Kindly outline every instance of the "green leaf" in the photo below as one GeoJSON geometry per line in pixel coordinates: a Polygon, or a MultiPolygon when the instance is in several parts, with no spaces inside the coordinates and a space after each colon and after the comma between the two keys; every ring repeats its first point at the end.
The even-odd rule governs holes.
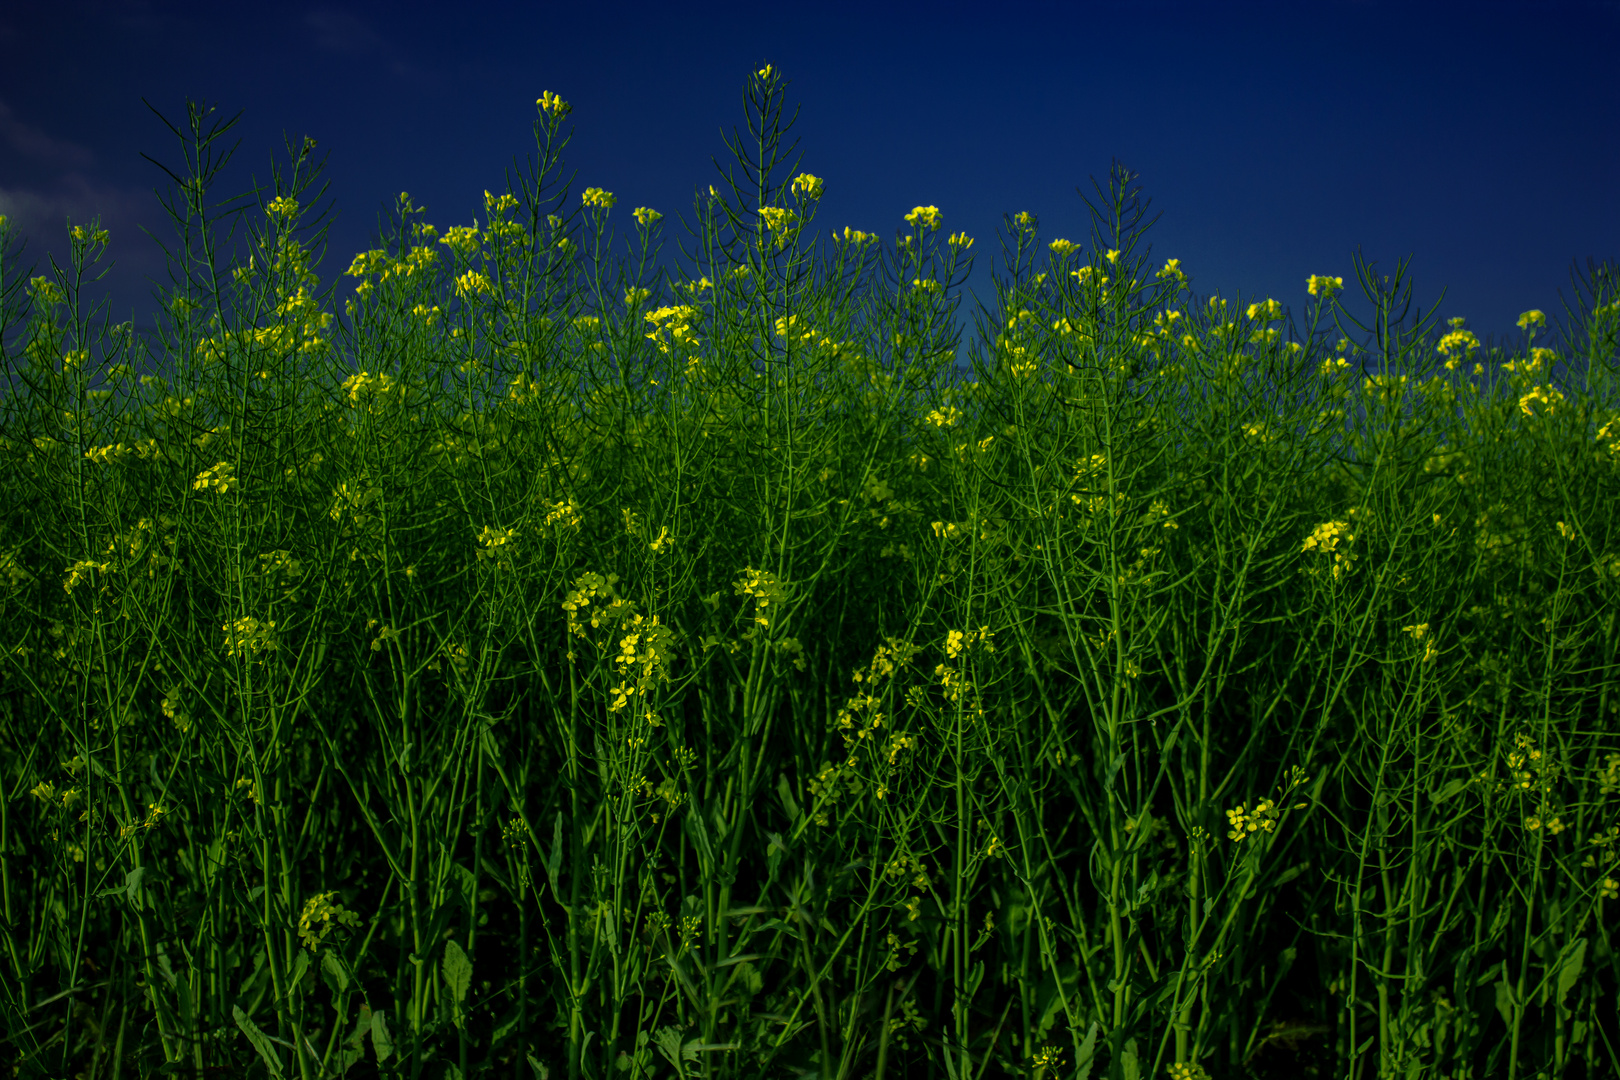
{"type": "Polygon", "coordinates": [[[1115,779],[1124,762],[1126,756],[1122,751],[1111,763],[1107,775],[1104,788],[1105,792],[1112,792],[1115,779]]]}
{"type": "Polygon", "coordinates": [[[288,982],[288,994],[293,993],[299,986],[310,966],[310,960],[308,952],[299,948],[288,982]]]}
{"type": "Polygon", "coordinates": [[[780,833],[772,832],[767,834],[767,846],[766,857],[768,873],[774,877],[780,862],[787,852],[787,848],[780,833]]]}
{"type": "Polygon", "coordinates": [[[280,1061],[276,1056],[267,1037],[238,1006],[233,1006],[233,1015],[236,1023],[262,1058],[271,1076],[278,1079],[283,1075],[280,1061]]]}
{"type": "Polygon", "coordinates": [[[532,1055],[526,1055],[527,1060],[534,1074],[536,1080],[548,1080],[549,1076],[549,1069],[545,1066],[535,1060],[532,1055]]]}
{"type": "Polygon", "coordinates": [[[561,866],[563,851],[563,814],[559,811],[554,823],[553,840],[552,849],[545,864],[545,868],[553,895],[560,898],[561,895],[557,883],[557,875],[561,866]]]}
{"type": "Polygon", "coordinates": [[[777,790],[783,805],[789,815],[791,822],[796,825],[801,817],[802,812],[795,798],[790,784],[785,774],[781,774],[779,778],[777,790]]]}
{"type": "Polygon", "coordinates": [[[458,862],[452,865],[452,874],[456,900],[469,912],[473,911],[476,905],[477,881],[473,872],[458,862]]]}
{"type": "Polygon", "coordinates": [[[380,1066],[393,1052],[394,1047],[387,1030],[386,1020],[383,1011],[372,1012],[370,1029],[373,1046],[380,1066]]]}
{"type": "Polygon", "coordinates": [[[713,875],[714,855],[702,814],[689,812],[683,818],[686,833],[693,842],[703,880],[709,880],[713,875]]]}
{"type": "Polygon", "coordinates": [[[1557,1002],[1561,1007],[1568,992],[1575,984],[1583,968],[1587,939],[1583,937],[1576,942],[1573,948],[1566,953],[1560,972],[1558,981],[1557,1002]]]}
{"type": "Polygon", "coordinates": [[[1150,904],[1158,888],[1159,880],[1157,871],[1153,870],[1150,874],[1150,878],[1140,885],[1135,899],[1131,903],[1129,909],[1133,912],[1150,904]]]}
{"type": "Polygon", "coordinates": [[[1094,1020],[1087,1036],[1081,1045],[1077,1054],[1077,1063],[1076,1080],[1088,1080],[1093,1064],[1093,1059],[1097,1035],[1101,1025],[1094,1020]]]}
{"type": "Polygon", "coordinates": [[[1310,867],[1310,862],[1307,860],[1284,871],[1275,879],[1273,887],[1280,886],[1296,878],[1310,867]]]}
{"type": "Polygon", "coordinates": [[[981,960],[971,971],[966,982],[965,997],[971,1000],[982,981],[986,971],[985,962],[981,960]]]}
{"type": "Polygon", "coordinates": [[[1290,946],[1279,953],[1278,969],[1273,981],[1273,988],[1279,985],[1290,970],[1297,957],[1297,948],[1290,946]]]}
{"type": "Polygon", "coordinates": [[[1457,778],[1450,781],[1439,790],[1430,792],[1429,796],[1433,804],[1437,805],[1445,801],[1466,788],[1470,782],[1467,778],[1457,778]]]}
{"type": "Polygon", "coordinates": [[[466,998],[472,975],[472,964],[463,949],[455,940],[451,939],[446,942],[442,966],[444,977],[453,994],[456,1006],[454,1022],[459,1029],[463,1026],[461,1005],[466,998]]]}
{"type": "Polygon", "coordinates": [[[176,978],[172,965],[163,942],[158,942],[157,959],[159,969],[165,980],[171,988],[175,986],[176,978]]]}
{"type": "Polygon", "coordinates": [[[1495,1004],[1506,1025],[1511,1029],[1513,1025],[1514,1004],[1512,991],[1505,976],[1497,984],[1495,990],[1495,1004]]]}
{"type": "Polygon", "coordinates": [[[252,972],[244,981],[238,991],[239,996],[246,997],[252,993],[256,993],[259,985],[268,977],[267,954],[265,950],[261,948],[254,954],[254,967],[252,972]]]}
{"type": "Polygon", "coordinates": [[[1038,1027],[1042,1036],[1054,1024],[1056,1016],[1063,1007],[1065,996],[1073,996],[1075,986],[1078,982],[1078,970],[1072,961],[1060,964],[1057,973],[1048,970],[1043,977],[1036,994],[1036,1010],[1040,1016],[1038,1027]],[[1071,987],[1069,994],[1062,993],[1065,987],[1071,987]]]}
{"type": "Polygon", "coordinates": [[[370,1030],[372,1010],[368,1003],[362,1003],[354,1030],[345,1041],[344,1045],[358,1051],[362,1046],[366,1032],[370,1030]]]}
{"type": "Polygon", "coordinates": [[[1158,751],[1159,758],[1168,758],[1170,751],[1176,749],[1176,741],[1181,735],[1181,725],[1184,721],[1176,721],[1176,725],[1170,729],[1170,735],[1166,735],[1165,740],[1165,749],[1158,751]]]}
{"type": "Polygon", "coordinates": [[[349,974],[346,966],[333,950],[328,949],[322,956],[322,969],[327,977],[328,986],[336,993],[346,992],[350,981],[349,974]]]}
{"type": "Polygon", "coordinates": [[[655,1036],[657,1048],[675,1068],[678,1076],[684,1076],[684,1070],[681,1064],[682,1051],[680,1030],[674,1027],[665,1027],[657,1031],[655,1036]]]}
{"type": "Polygon", "coordinates": [[[138,906],[139,898],[141,883],[144,876],[144,867],[138,867],[127,873],[125,881],[125,889],[130,906],[138,906]]]}
{"type": "Polygon", "coordinates": [[[1136,1039],[1127,1040],[1121,1057],[1121,1061],[1124,1080],[1139,1080],[1139,1072],[1136,1039]]]}

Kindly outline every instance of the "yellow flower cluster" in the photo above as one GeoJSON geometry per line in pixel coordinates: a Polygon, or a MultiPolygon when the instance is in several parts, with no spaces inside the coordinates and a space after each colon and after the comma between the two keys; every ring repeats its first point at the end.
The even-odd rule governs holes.
{"type": "Polygon", "coordinates": [[[346,910],[332,899],[338,895],[334,890],[310,898],[305,904],[300,915],[298,935],[307,949],[317,953],[332,931],[339,926],[354,928],[361,924],[358,914],[346,910]]]}

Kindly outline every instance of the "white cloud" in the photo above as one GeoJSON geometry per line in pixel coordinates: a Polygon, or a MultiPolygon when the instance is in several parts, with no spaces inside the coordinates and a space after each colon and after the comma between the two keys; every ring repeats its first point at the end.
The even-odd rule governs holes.
{"type": "Polygon", "coordinates": [[[90,149],[72,142],[55,138],[17,118],[11,108],[0,100],[0,137],[25,159],[58,168],[82,168],[93,164],[96,156],[90,149]]]}

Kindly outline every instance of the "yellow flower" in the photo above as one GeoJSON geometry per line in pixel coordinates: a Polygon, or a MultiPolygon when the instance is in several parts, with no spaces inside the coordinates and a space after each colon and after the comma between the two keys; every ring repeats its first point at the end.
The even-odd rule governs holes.
{"type": "Polygon", "coordinates": [[[1307,280],[1309,294],[1313,296],[1319,296],[1323,299],[1329,299],[1337,292],[1343,288],[1343,278],[1312,275],[1307,280]]]}
{"type": "Polygon", "coordinates": [[[1273,299],[1269,299],[1264,302],[1250,305],[1246,312],[1250,319],[1259,319],[1263,321],[1273,321],[1280,320],[1283,313],[1281,304],[1273,299]]]}
{"type": "Polygon", "coordinates": [[[822,178],[806,173],[798,176],[792,182],[791,189],[794,195],[813,200],[821,198],[823,191],[824,182],[822,178]]]}
{"type": "Polygon", "coordinates": [[[937,207],[929,206],[917,206],[912,211],[905,215],[906,222],[914,226],[921,222],[923,226],[931,230],[938,229],[941,214],[937,207]]]}
{"type": "Polygon", "coordinates": [[[554,121],[561,120],[571,113],[572,107],[558,96],[550,91],[545,91],[536,102],[541,111],[548,114],[554,121]]]}
{"type": "Polygon", "coordinates": [[[354,928],[359,926],[360,920],[356,913],[345,910],[342,905],[332,902],[337,892],[331,891],[310,898],[304,905],[299,920],[299,937],[311,952],[317,952],[328,936],[338,925],[354,928]]]}

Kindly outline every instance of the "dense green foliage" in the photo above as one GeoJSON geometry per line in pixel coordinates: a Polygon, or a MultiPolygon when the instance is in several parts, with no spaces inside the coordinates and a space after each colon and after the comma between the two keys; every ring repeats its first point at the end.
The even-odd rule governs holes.
{"type": "MultiPolygon", "coordinates": [[[[1394,316],[1404,285],[1356,267],[1378,318],[1360,347],[1343,334],[1339,278],[1310,277],[1309,326],[1282,331],[1282,305],[1193,301],[1178,262],[1151,270],[1127,173],[1113,176],[1086,256],[1066,239],[1040,245],[1030,214],[1007,220],[1005,280],[959,373],[952,292],[974,243],[919,206],[893,249],[851,229],[806,248],[822,182],[781,159],[782,78],[768,68],[750,77],[751,131],[732,190],[698,197],[694,282],[652,272],[661,215],[637,209],[638,264],[606,273],[611,193],[560,187],[562,100],[538,101],[541,163],[472,225],[438,233],[402,195],[394,244],[356,257],[342,319],[310,271],[309,141],[272,199],[219,212],[205,112],[190,112],[195,169],[177,185],[175,287],[165,301],[166,377],[137,374],[141,342],[82,313],[79,288],[106,232],[76,228],[71,273],[34,280],[0,418],[0,1014],[13,1075],[753,1077],[1205,1076],[1594,1076],[1620,1073],[1614,916],[1620,868],[1620,415],[1604,404],[1620,325],[1615,275],[1605,267],[1566,338],[1588,366],[1584,389],[1555,391],[1533,311],[1524,356],[1481,361],[1471,333],[1394,316]],[[224,266],[217,232],[240,213],[251,256],[224,266]]],[[[0,330],[24,319],[8,287],[0,330]]]]}

